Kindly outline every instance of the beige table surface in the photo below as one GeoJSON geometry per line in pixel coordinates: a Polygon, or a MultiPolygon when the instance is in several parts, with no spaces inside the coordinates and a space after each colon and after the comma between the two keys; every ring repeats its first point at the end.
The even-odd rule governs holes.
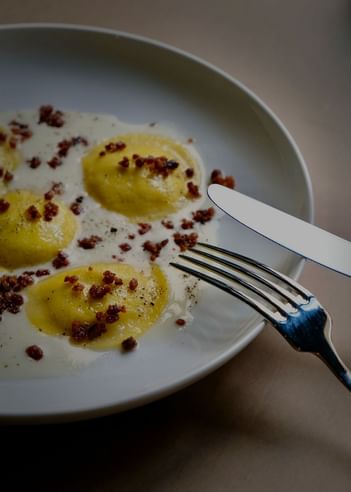
{"type": "MultiPolygon", "coordinates": [[[[0,446],[7,458],[1,462],[0,484],[9,462],[18,470],[11,476],[12,491],[17,480],[21,478],[38,490],[131,491],[272,491],[347,491],[351,489],[351,396],[316,358],[295,353],[272,328],[267,328],[244,351],[216,372],[190,387],[163,400],[123,414],[83,423],[35,428],[2,428],[0,446]],[[50,474],[50,479],[44,480],[44,471],[50,474]]],[[[94,3],[80,0],[0,0],[0,23],[44,21],[86,24],[108,27],[143,35],[174,45],[208,60],[237,78],[260,96],[283,121],[297,142],[306,160],[314,187],[317,224],[351,240],[350,209],[351,158],[351,3],[345,0],[196,0],[192,2],[184,0],[100,0],[94,3]]],[[[331,310],[335,322],[334,340],[346,362],[351,363],[350,280],[308,263],[300,280],[331,310]]]]}

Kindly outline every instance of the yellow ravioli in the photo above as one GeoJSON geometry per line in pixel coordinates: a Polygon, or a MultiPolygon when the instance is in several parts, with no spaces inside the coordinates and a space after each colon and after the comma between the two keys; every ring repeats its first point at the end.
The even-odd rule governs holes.
{"type": "Polygon", "coordinates": [[[62,203],[55,199],[50,202],[58,206],[58,213],[50,221],[44,220],[44,208],[48,202],[41,196],[26,190],[16,190],[7,193],[0,198],[9,203],[9,208],[4,212],[0,214],[0,266],[10,269],[33,265],[45,262],[56,256],[57,252],[68,245],[72,240],[76,232],[77,222],[71,211],[62,203]],[[33,205],[40,214],[40,218],[31,219],[28,214],[28,210],[33,205]]]}
{"type": "Polygon", "coordinates": [[[173,213],[187,204],[189,199],[187,184],[189,179],[184,172],[189,168],[194,170],[194,176],[190,179],[195,183],[200,181],[199,168],[193,156],[183,145],[168,137],[152,134],[128,134],[117,136],[94,147],[83,159],[84,183],[89,194],[106,208],[124,215],[134,221],[159,219],[173,213]],[[155,158],[162,157],[177,163],[177,167],[169,172],[166,177],[159,173],[152,172],[147,164],[137,168],[135,155],[145,159],[150,156],[155,158]],[[126,148],[113,152],[106,151],[106,144],[120,142],[124,143],[126,148]],[[128,167],[124,167],[119,164],[124,159],[129,160],[128,167]]]}
{"type": "Polygon", "coordinates": [[[124,340],[132,336],[138,337],[154,324],[160,316],[168,300],[168,286],[166,278],[158,266],[154,265],[146,272],[127,264],[96,264],[89,266],[79,267],[56,274],[39,282],[28,289],[28,302],[26,306],[27,315],[32,324],[40,330],[50,335],[58,336],[63,335],[70,336],[73,342],[91,348],[102,349],[118,347],[124,340]],[[91,340],[87,339],[77,342],[72,338],[72,322],[79,322],[83,324],[94,325],[97,321],[96,313],[106,313],[109,307],[118,305],[123,310],[119,313],[119,319],[114,322],[105,322],[106,332],[91,340]],[[108,284],[111,289],[110,293],[96,299],[91,296],[90,290],[92,286],[103,286],[108,284]],[[114,274],[123,281],[122,285],[103,283],[103,275],[106,271],[114,274]],[[131,279],[137,279],[137,286],[135,290],[131,290],[129,283],[131,279]],[[77,276],[76,283],[65,282],[67,276],[77,276]],[[84,290],[74,291],[73,287],[77,284],[81,285],[84,290]]]}

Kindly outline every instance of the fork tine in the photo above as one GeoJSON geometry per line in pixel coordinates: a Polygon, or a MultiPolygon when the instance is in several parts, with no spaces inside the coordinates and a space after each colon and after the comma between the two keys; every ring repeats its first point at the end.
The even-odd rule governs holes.
{"type": "Polygon", "coordinates": [[[273,324],[276,324],[280,320],[268,308],[256,300],[251,297],[220,280],[211,277],[203,273],[186,266],[172,262],[171,261],[170,265],[184,272],[192,275],[220,289],[237,298],[245,303],[254,309],[259,313],[265,318],[273,324]]]}
{"type": "Polygon", "coordinates": [[[257,295],[271,304],[275,308],[278,310],[283,317],[288,317],[288,310],[285,305],[268,293],[248,282],[236,275],[228,272],[219,268],[192,257],[183,255],[179,255],[179,257],[210,271],[218,274],[232,281],[234,281],[257,295]]]}
{"type": "Polygon", "coordinates": [[[223,248],[206,243],[198,242],[197,245],[206,248],[213,250],[226,255],[230,257],[238,259],[255,267],[270,274],[281,281],[285,282],[303,297],[307,300],[311,299],[313,296],[309,291],[293,280],[285,275],[277,271],[272,268],[257,261],[251,258],[241,254],[232,252],[223,248]]]}
{"type": "Polygon", "coordinates": [[[239,264],[211,254],[204,251],[199,250],[195,248],[191,248],[191,252],[202,256],[236,270],[256,280],[270,288],[272,290],[276,292],[284,298],[296,308],[297,308],[299,304],[296,300],[294,296],[286,289],[281,287],[269,280],[249,269],[239,264]]]}

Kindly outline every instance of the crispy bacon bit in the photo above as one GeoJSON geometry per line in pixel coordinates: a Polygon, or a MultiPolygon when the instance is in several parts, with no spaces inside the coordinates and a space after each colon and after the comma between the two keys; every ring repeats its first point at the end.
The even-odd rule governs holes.
{"type": "Polygon", "coordinates": [[[32,205],[28,207],[28,208],[25,212],[26,216],[28,220],[33,221],[40,219],[42,215],[41,214],[37,208],[33,205],[32,205]]]}
{"type": "Polygon", "coordinates": [[[4,213],[5,212],[9,209],[10,205],[11,204],[7,201],[1,198],[0,201],[0,213],[4,213]]]}
{"type": "Polygon", "coordinates": [[[45,276],[50,275],[50,270],[46,269],[38,269],[35,273],[36,277],[41,277],[45,276]]]}
{"type": "Polygon", "coordinates": [[[101,299],[106,295],[111,292],[112,289],[110,285],[106,284],[101,286],[93,284],[90,288],[89,290],[89,294],[91,298],[96,299],[101,299]]]}
{"type": "Polygon", "coordinates": [[[52,265],[57,269],[59,269],[69,265],[70,263],[68,259],[68,255],[65,253],[61,251],[59,251],[57,256],[56,257],[52,262],[52,265]]]}
{"type": "Polygon", "coordinates": [[[99,154],[100,157],[102,157],[106,155],[106,152],[104,151],[100,151],[99,154]]]}
{"type": "Polygon", "coordinates": [[[123,168],[126,169],[129,167],[129,160],[126,156],[121,160],[120,160],[118,164],[123,168]]]}
{"type": "Polygon", "coordinates": [[[197,210],[197,211],[192,213],[192,214],[194,221],[198,222],[202,224],[203,224],[211,220],[212,220],[213,217],[215,213],[215,211],[213,207],[209,207],[211,208],[201,210],[197,210]]]}
{"type": "Polygon", "coordinates": [[[71,339],[76,342],[91,341],[99,337],[107,331],[105,324],[100,322],[94,323],[82,322],[76,320],[72,322],[71,329],[71,339]]]}
{"type": "Polygon", "coordinates": [[[212,171],[211,176],[210,183],[213,184],[217,184],[225,186],[229,188],[234,189],[235,185],[235,181],[233,176],[225,176],[223,175],[221,170],[217,169],[216,169],[212,171]]]}
{"type": "Polygon", "coordinates": [[[130,250],[131,250],[132,246],[127,243],[123,243],[119,245],[119,249],[120,248],[122,252],[126,252],[130,250]]]}
{"type": "Polygon", "coordinates": [[[83,196],[80,196],[75,199],[75,200],[70,206],[70,210],[76,215],[80,215],[83,210],[81,203],[83,202],[84,198],[83,196]]]}
{"type": "Polygon", "coordinates": [[[133,240],[135,239],[135,234],[128,234],[128,239],[133,240]]]}
{"type": "Polygon", "coordinates": [[[119,306],[115,304],[116,305],[109,305],[106,311],[107,312],[98,312],[96,313],[96,317],[97,321],[103,321],[108,324],[115,323],[119,318],[119,313],[122,312],[126,312],[126,310],[125,306],[119,306]]]}
{"type": "Polygon", "coordinates": [[[56,169],[58,167],[62,165],[62,158],[61,160],[58,156],[54,156],[51,160],[47,161],[47,163],[52,169],[56,169]]]}
{"type": "Polygon", "coordinates": [[[7,311],[13,314],[17,314],[20,310],[24,302],[24,300],[22,296],[17,293],[33,283],[33,280],[31,276],[25,273],[18,276],[12,275],[2,275],[0,278],[0,316],[3,312],[7,311]]]}
{"type": "Polygon", "coordinates": [[[124,142],[120,141],[116,142],[111,142],[105,145],[105,152],[108,153],[113,153],[124,150],[126,148],[126,144],[124,142]]]}
{"type": "Polygon", "coordinates": [[[146,223],[138,223],[139,228],[138,231],[139,235],[143,235],[150,231],[152,227],[150,224],[146,223]]]}
{"type": "Polygon", "coordinates": [[[131,336],[124,340],[123,340],[121,345],[124,352],[129,352],[133,350],[137,347],[138,344],[136,339],[135,338],[131,336]]]}
{"type": "Polygon", "coordinates": [[[192,178],[194,175],[194,169],[190,168],[188,168],[185,170],[185,174],[187,178],[192,178]]]}
{"type": "Polygon", "coordinates": [[[44,194],[45,201],[46,200],[52,200],[55,195],[62,195],[64,191],[64,186],[62,182],[54,182],[51,187],[49,191],[44,194]]]}
{"type": "Polygon", "coordinates": [[[12,181],[14,176],[13,175],[12,173],[7,170],[6,170],[4,175],[3,177],[3,181],[6,183],[8,183],[12,181]]]}
{"type": "Polygon", "coordinates": [[[133,157],[134,162],[136,167],[139,168],[143,167],[145,161],[144,158],[143,158],[139,156],[136,155],[138,154],[134,154],[133,157]],[[136,156],[138,157],[135,157],[136,156]]]}
{"type": "Polygon", "coordinates": [[[63,126],[64,124],[63,114],[61,111],[55,110],[54,109],[52,105],[44,105],[39,108],[39,119],[38,124],[45,123],[51,127],[56,127],[58,128],[63,126]]]}
{"type": "Polygon", "coordinates": [[[84,285],[78,282],[73,284],[72,289],[71,289],[74,294],[80,294],[84,289],[84,285]]]}
{"type": "Polygon", "coordinates": [[[30,345],[32,346],[28,346],[25,351],[28,356],[34,360],[37,361],[41,360],[43,357],[43,351],[39,346],[35,345],[30,345]]]}
{"type": "Polygon", "coordinates": [[[0,144],[2,144],[6,142],[7,138],[7,137],[6,133],[5,133],[1,131],[0,132],[0,144]]]}
{"type": "Polygon", "coordinates": [[[153,157],[155,156],[149,156],[145,158],[140,157],[134,161],[137,167],[142,167],[142,165],[146,165],[152,174],[160,175],[164,178],[168,177],[168,175],[178,167],[179,163],[174,160],[169,160],[164,156],[153,157]]]}
{"type": "Polygon", "coordinates": [[[32,137],[32,132],[27,124],[25,124],[12,120],[9,124],[11,128],[11,133],[16,136],[20,138],[21,142],[22,142],[32,137]]]}
{"type": "Polygon", "coordinates": [[[66,277],[65,275],[64,282],[67,283],[72,284],[72,285],[76,283],[79,279],[78,276],[74,275],[67,275],[66,277]]]}
{"type": "Polygon", "coordinates": [[[170,220],[162,220],[161,223],[166,229],[173,229],[174,227],[174,225],[172,221],[170,220]]]}
{"type": "Polygon", "coordinates": [[[188,182],[187,185],[188,190],[188,194],[193,198],[199,198],[201,197],[201,193],[199,191],[199,187],[192,182],[188,182]]]}
{"type": "Polygon", "coordinates": [[[4,174],[4,170],[1,166],[0,168],[0,178],[2,178],[4,174]]]}
{"type": "Polygon", "coordinates": [[[168,243],[169,241],[170,240],[166,239],[158,243],[147,241],[143,243],[143,249],[144,251],[148,251],[150,254],[150,260],[153,261],[158,257],[163,247],[164,248],[168,243]]]}
{"type": "Polygon", "coordinates": [[[129,289],[133,291],[135,291],[138,285],[138,280],[136,278],[132,278],[129,283],[129,289]]]}
{"type": "Polygon", "coordinates": [[[17,141],[15,137],[13,136],[9,138],[8,143],[8,144],[11,149],[16,149],[17,145],[17,141]]]}
{"type": "Polygon", "coordinates": [[[94,249],[98,243],[99,243],[103,240],[102,239],[100,236],[94,235],[90,235],[92,236],[81,239],[78,240],[78,246],[84,249],[94,249]]]}
{"type": "Polygon", "coordinates": [[[32,158],[27,160],[26,162],[28,163],[30,168],[34,169],[38,168],[41,164],[41,159],[38,157],[32,157],[32,158]]]}
{"type": "Polygon", "coordinates": [[[54,217],[58,215],[59,211],[59,209],[58,205],[50,201],[48,202],[46,202],[44,206],[44,220],[47,221],[51,221],[54,217]]]}
{"type": "Polygon", "coordinates": [[[190,248],[194,247],[196,244],[198,239],[198,235],[196,233],[186,234],[182,234],[178,232],[173,235],[174,241],[178,246],[182,252],[185,251],[190,248]]]}
{"type": "Polygon", "coordinates": [[[123,280],[120,278],[116,276],[115,281],[114,279],[114,284],[117,286],[121,286],[123,284],[123,280]]]}
{"type": "Polygon", "coordinates": [[[186,323],[187,322],[183,319],[180,318],[176,320],[176,324],[179,326],[184,326],[186,323]]]}
{"type": "Polygon", "coordinates": [[[108,270],[103,272],[103,280],[102,278],[103,283],[107,284],[111,284],[114,283],[116,276],[116,274],[108,270]]]}
{"type": "Polygon", "coordinates": [[[57,147],[58,147],[57,155],[60,157],[66,157],[71,147],[80,144],[86,146],[88,145],[88,142],[86,138],[79,136],[77,137],[73,137],[69,140],[65,139],[58,143],[57,147]]]}
{"type": "Polygon", "coordinates": [[[194,141],[195,140],[191,137],[190,136],[187,140],[187,143],[193,143],[194,141]]]}
{"type": "Polygon", "coordinates": [[[182,219],[181,226],[181,228],[187,230],[185,229],[189,229],[193,228],[194,224],[195,223],[191,220],[186,219],[182,219]]]}

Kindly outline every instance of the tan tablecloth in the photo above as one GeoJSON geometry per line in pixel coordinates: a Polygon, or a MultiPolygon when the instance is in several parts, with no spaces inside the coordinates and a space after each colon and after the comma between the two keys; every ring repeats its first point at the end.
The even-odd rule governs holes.
{"type": "MultiPolygon", "coordinates": [[[[351,396],[316,358],[296,354],[273,329],[266,329],[249,347],[218,371],[191,387],[163,400],[127,413],[90,422],[52,427],[2,429],[1,449],[17,471],[11,478],[12,485],[20,477],[38,490],[131,491],[272,491],[349,491],[351,486],[351,396]],[[51,481],[44,481],[44,470],[51,473],[51,481]],[[16,453],[8,453],[12,444],[16,453]]],[[[205,58],[237,78],[258,94],[282,120],[295,138],[306,160],[314,186],[317,224],[351,240],[351,228],[349,219],[351,168],[350,154],[351,96],[351,3],[344,0],[260,0],[199,0],[192,2],[181,0],[101,0],[95,3],[80,0],[40,1],[1,0],[0,23],[47,21],[98,25],[140,34],[169,43],[205,58]]],[[[308,263],[301,278],[302,283],[313,291],[335,318],[334,340],[346,362],[351,363],[350,280],[308,263]]],[[[2,462],[2,477],[8,465],[2,462]]]]}

